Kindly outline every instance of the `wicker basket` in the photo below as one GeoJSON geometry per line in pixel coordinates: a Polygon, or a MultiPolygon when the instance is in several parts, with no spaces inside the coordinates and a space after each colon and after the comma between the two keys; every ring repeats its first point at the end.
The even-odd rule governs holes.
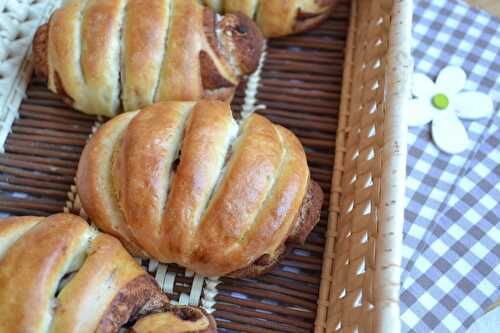
{"type": "MultiPolygon", "coordinates": [[[[409,84],[412,67],[410,58],[411,0],[341,0],[329,21],[309,33],[269,41],[258,72],[241,85],[231,106],[237,113],[257,110],[272,120],[293,130],[305,146],[313,178],[319,182],[326,194],[321,221],[303,246],[297,246],[275,270],[257,279],[204,278],[175,265],[162,265],[152,260],[141,262],[175,302],[202,306],[215,314],[221,332],[399,332],[399,266],[401,257],[406,146],[406,122],[404,112],[409,95],[409,84]]],[[[88,137],[101,123],[100,119],[74,112],[46,89],[46,83],[31,78],[29,43],[34,30],[61,1],[57,0],[0,0],[0,148],[6,152],[0,155],[0,213],[48,215],[63,210],[86,216],[80,206],[74,185],[74,177],[79,155],[88,137]],[[43,18],[34,14],[43,12],[43,18]]]]}
{"type": "Polygon", "coordinates": [[[406,140],[407,124],[405,112],[410,94],[410,83],[413,66],[410,53],[412,8],[412,0],[357,0],[352,3],[344,72],[332,189],[329,212],[329,221],[323,266],[322,279],[315,332],[400,332],[399,307],[400,269],[404,215],[405,172],[407,148],[406,140]]]}

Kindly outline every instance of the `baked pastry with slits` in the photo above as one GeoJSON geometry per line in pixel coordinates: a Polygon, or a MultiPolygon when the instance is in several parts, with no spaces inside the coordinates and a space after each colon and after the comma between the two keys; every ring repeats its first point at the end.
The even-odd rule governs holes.
{"type": "Polygon", "coordinates": [[[99,228],[118,237],[136,254],[154,258],[161,262],[179,264],[206,276],[250,276],[260,274],[272,267],[284,253],[287,243],[302,243],[318,221],[323,194],[318,184],[311,180],[304,150],[298,139],[288,130],[272,123],[261,115],[253,114],[238,124],[233,118],[229,105],[223,102],[206,100],[198,102],[170,102],[158,103],[137,112],[126,113],[112,119],[99,129],[85,147],[77,170],[77,188],[83,208],[99,228]]]}
{"type": "Polygon", "coordinates": [[[220,13],[242,13],[255,20],[266,37],[276,37],[303,32],[312,29],[328,18],[332,9],[338,0],[200,0],[204,3],[220,13]]]}
{"type": "MultiPolygon", "coordinates": [[[[77,216],[69,214],[58,214],[46,218],[38,217],[13,217],[0,220],[0,333],[65,333],[69,332],[88,333],[115,333],[127,323],[134,323],[137,319],[149,314],[171,318],[161,331],[153,332],[191,332],[185,327],[191,327],[196,322],[198,331],[206,333],[215,333],[216,329],[212,318],[199,309],[187,307],[175,307],[168,305],[168,298],[161,290],[152,276],[145,272],[114,237],[98,232],[77,216]]],[[[140,326],[146,329],[148,325],[152,328],[161,323],[153,318],[145,317],[140,326]]],[[[136,332],[150,332],[145,330],[136,332]]]]}
{"type": "Polygon", "coordinates": [[[159,101],[177,100],[190,101],[206,98],[230,100],[241,76],[251,73],[257,68],[262,49],[263,37],[253,21],[241,14],[229,14],[223,17],[215,14],[212,10],[203,6],[196,0],[70,0],[53,13],[48,23],[38,29],[33,42],[33,55],[36,74],[47,79],[50,90],[62,96],[66,102],[75,108],[86,113],[113,116],[121,110],[128,111],[135,110],[159,101]]]}

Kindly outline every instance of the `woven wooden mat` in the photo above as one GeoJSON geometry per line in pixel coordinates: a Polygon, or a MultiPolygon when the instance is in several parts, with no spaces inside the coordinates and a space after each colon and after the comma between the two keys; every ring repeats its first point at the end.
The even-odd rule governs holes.
{"type": "MultiPolygon", "coordinates": [[[[257,95],[256,103],[266,105],[266,109],[257,111],[272,120],[293,130],[305,147],[313,178],[320,183],[325,193],[325,199],[320,222],[308,239],[305,245],[296,247],[276,269],[260,278],[239,280],[223,278],[216,295],[215,314],[221,332],[311,332],[314,327],[322,264],[322,258],[328,214],[328,205],[333,164],[335,140],[345,42],[348,27],[349,7],[347,1],[342,1],[328,21],[315,30],[305,34],[270,41],[257,95]]],[[[0,155],[0,211],[15,214],[47,215],[62,211],[66,204],[81,152],[97,118],[73,111],[47,90],[45,82],[33,78],[19,112],[19,118],[15,122],[5,144],[5,153],[0,155]]],[[[191,279],[180,276],[172,294],[189,291],[191,279]]],[[[233,104],[233,111],[241,112],[245,87],[242,83],[233,104]]]]}

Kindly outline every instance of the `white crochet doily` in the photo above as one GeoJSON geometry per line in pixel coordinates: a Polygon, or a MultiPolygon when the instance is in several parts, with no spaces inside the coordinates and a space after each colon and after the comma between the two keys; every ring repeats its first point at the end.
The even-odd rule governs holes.
{"type": "Polygon", "coordinates": [[[52,11],[61,3],[61,0],[0,0],[0,152],[3,152],[4,144],[6,138],[10,130],[13,120],[16,118],[19,106],[24,95],[32,73],[33,67],[30,61],[31,47],[32,38],[38,26],[47,20],[52,11]]]}

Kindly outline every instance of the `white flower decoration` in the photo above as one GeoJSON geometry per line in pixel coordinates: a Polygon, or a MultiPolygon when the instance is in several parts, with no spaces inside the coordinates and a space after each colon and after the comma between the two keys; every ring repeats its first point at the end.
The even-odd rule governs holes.
{"type": "Polygon", "coordinates": [[[464,88],[466,81],[466,73],[459,67],[445,67],[439,74],[435,83],[426,75],[419,73],[413,74],[413,85],[412,92],[415,97],[410,102],[408,121],[409,126],[421,126],[432,121],[432,136],[435,143],[441,150],[450,154],[458,154],[466,149],[469,141],[466,129],[459,118],[472,120],[490,116],[493,111],[493,101],[489,96],[481,92],[469,91],[460,91],[464,88]]]}

